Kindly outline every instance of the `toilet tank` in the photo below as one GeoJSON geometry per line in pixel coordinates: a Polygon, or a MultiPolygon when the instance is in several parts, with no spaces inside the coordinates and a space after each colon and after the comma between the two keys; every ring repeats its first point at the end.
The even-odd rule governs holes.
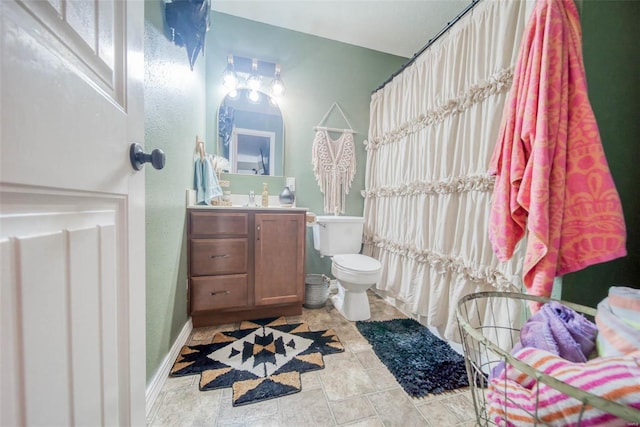
{"type": "Polygon", "coordinates": [[[346,216],[317,216],[316,221],[313,225],[314,248],[319,251],[322,256],[331,256],[339,254],[355,254],[359,253],[361,249],[364,221],[364,217],[346,216]]]}

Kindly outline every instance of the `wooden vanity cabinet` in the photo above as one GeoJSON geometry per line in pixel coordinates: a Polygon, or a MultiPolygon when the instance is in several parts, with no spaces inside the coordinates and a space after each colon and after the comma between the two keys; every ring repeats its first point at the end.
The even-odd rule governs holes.
{"type": "Polygon", "coordinates": [[[300,314],[304,296],[305,227],[306,213],[300,209],[283,210],[213,208],[209,209],[193,208],[188,210],[188,239],[189,309],[194,327],[219,324],[252,319],[300,314]]]}

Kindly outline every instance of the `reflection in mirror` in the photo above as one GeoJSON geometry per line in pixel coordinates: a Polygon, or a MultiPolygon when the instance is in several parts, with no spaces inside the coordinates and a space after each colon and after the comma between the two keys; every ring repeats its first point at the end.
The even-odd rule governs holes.
{"type": "Polygon", "coordinates": [[[257,101],[249,100],[250,90],[246,89],[238,89],[235,98],[228,94],[223,100],[218,113],[218,154],[230,160],[230,173],[282,176],[283,172],[284,134],[283,119],[279,108],[266,93],[258,92],[259,97],[257,101]]]}

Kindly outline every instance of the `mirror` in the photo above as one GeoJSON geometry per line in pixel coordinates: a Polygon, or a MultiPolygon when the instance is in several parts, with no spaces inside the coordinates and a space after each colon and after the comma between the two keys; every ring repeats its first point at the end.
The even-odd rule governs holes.
{"type": "Polygon", "coordinates": [[[251,91],[247,89],[238,89],[236,97],[226,96],[223,100],[218,112],[218,154],[230,160],[230,173],[260,175],[283,176],[284,164],[284,139],[283,118],[279,107],[271,101],[271,97],[265,93],[257,92],[259,98],[253,102],[249,97],[251,91]]]}

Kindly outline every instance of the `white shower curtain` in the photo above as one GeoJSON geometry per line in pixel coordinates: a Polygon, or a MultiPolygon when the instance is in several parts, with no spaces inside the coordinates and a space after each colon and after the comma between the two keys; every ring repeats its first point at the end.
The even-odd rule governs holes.
{"type": "MultiPolygon", "coordinates": [[[[529,7],[525,1],[484,0],[466,15],[401,73],[383,88],[372,95],[371,104],[364,197],[365,235],[365,253],[379,259],[383,266],[383,274],[376,289],[407,313],[415,316],[423,323],[436,327],[448,340],[459,341],[455,310],[459,298],[470,293],[482,291],[521,291],[522,249],[507,263],[500,263],[494,255],[488,237],[488,221],[493,180],[487,173],[490,157],[498,137],[503,106],[511,84],[513,70],[529,7]]],[[[478,307],[479,323],[487,316],[509,316],[513,319],[522,318],[515,305],[506,304],[490,314],[484,307],[478,307]]]]}

